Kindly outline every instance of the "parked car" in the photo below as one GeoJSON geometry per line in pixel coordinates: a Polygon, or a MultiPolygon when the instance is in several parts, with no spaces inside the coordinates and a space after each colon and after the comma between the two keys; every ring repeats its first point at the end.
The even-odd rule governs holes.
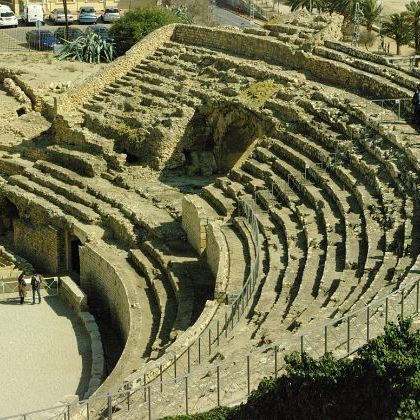
{"type": "Polygon", "coordinates": [[[95,8],[91,6],[84,6],[79,9],[79,23],[94,24],[98,23],[97,22],[98,17],[97,19],[95,8]]]}
{"type": "Polygon", "coordinates": [[[18,19],[10,8],[10,7],[4,5],[0,5],[0,27],[17,27],[18,25],[18,19]]]}
{"type": "MultiPolygon", "coordinates": [[[[68,28],[68,41],[73,41],[77,39],[79,37],[84,35],[84,33],[81,29],[75,28],[68,28]]],[[[61,42],[66,39],[65,38],[65,28],[63,27],[59,27],[54,33],[55,37],[61,42]]]]}
{"type": "Polygon", "coordinates": [[[40,4],[33,4],[29,3],[24,6],[24,12],[23,10],[22,20],[23,20],[25,24],[36,24],[37,21],[44,23],[44,10],[42,5],[40,4]]]}
{"type": "MultiPolygon", "coordinates": [[[[65,16],[64,9],[54,9],[50,14],[50,19],[52,23],[57,24],[65,24],[65,16]]],[[[68,10],[67,15],[67,20],[69,24],[73,23],[75,19],[73,14],[72,14],[68,10]]]]}
{"type": "Polygon", "coordinates": [[[96,26],[87,28],[86,33],[93,32],[97,34],[104,40],[108,42],[113,42],[113,38],[109,35],[109,31],[108,28],[102,25],[98,25],[96,26]]]}
{"type": "Polygon", "coordinates": [[[51,31],[45,30],[31,30],[26,33],[26,40],[29,48],[37,49],[42,50],[52,49],[54,45],[59,43],[59,40],[55,37],[51,31]]]}
{"type": "Polygon", "coordinates": [[[106,8],[103,14],[102,15],[102,21],[105,22],[114,22],[120,19],[120,13],[119,9],[115,8],[106,8]]]}

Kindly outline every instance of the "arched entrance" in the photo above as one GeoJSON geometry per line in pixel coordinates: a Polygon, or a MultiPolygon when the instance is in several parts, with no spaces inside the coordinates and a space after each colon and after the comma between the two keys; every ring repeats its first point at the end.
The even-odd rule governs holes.
{"type": "Polygon", "coordinates": [[[82,244],[82,243],[79,238],[74,235],[71,235],[69,241],[69,271],[70,271],[79,275],[80,273],[80,259],[79,248],[82,244]]]}

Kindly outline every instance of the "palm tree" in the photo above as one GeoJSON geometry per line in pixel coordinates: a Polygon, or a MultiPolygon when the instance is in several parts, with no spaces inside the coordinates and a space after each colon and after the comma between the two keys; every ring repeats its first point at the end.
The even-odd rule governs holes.
{"type": "Polygon", "coordinates": [[[382,11],[382,7],[380,3],[377,2],[377,0],[361,0],[361,10],[363,14],[363,20],[369,33],[372,31],[373,25],[380,16],[382,11]]]}
{"type": "Polygon", "coordinates": [[[420,54],[420,1],[412,1],[406,5],[407,12],[406,13],[406,19],[408,23],[409,27],[412,32],[416,54],[420,54]]]}
{"type": "Polygon", "coordinates": [[[388,20],[384,21],[382,28],[384,34],[394,39],[396,43],[397,49],[397,55],[400,55],[400,49],[401,45],[408,44],[412,39],[412,33],[407,22],[407,12],[399,13],[395,13],[390,16],[388,20]]]}
{"type": "Polygon", "coordinates": [[[301,8],[304,8],[312,12],[313,9],[316,9],[321,12],[324,8],[325,4],[325,0],[287,0],[287,5],[290,6],[292,11],[294,11],[301,8]]]}

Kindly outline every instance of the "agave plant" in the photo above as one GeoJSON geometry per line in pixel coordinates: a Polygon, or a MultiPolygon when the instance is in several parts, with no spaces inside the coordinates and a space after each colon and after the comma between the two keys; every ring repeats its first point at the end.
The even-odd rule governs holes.
{"type": "Polygon", "coordinates": [[[64,60],[81,61],[91,63],[109,62],[113,60],[114,56],[114,47],[112,43],[103,39],[96,33],[91,32],[79,37],[73,41],[66,41],[62,50],[57,59],[64,60]]]}

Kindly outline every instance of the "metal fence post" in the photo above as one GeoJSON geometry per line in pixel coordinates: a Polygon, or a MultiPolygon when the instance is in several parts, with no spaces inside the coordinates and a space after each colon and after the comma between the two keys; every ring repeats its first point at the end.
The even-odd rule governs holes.
{"type": "Polygon", "coordinates": [[[370,308],[371,307],[367,306],[367,333],[366,331],[367,337],[367,341],[369,341],[370,337],[370,330],[369,332],[370,326],[370,308]]]}
{"type": "Polygon", "coordinates": [[[107,399],[108,407],[108,419],[112,419],[112,397],[110,396],[109,395],[107,399]]]}
{"type": "Polygon", "coordinates": [[[68,403],[67,407],[67,411],[68,419],[70,420],[70,406],[68,403]]]}
{"type": "Polygon", "coordinates": [[[278,372],[278,347],[277,344],[274,348],[274,375],[277,380],[278,372]]]}
{"type": "Polygon", "coordinates": [[[228,333],[228,322],[227,311],[225,314],[225,336],[227,339],[228,333]]]}
{"type": "Polygon", "coordinates": [[[147,389],[148,399],[148,410],[149,420],[152,420],[152,416],[151,399],[151,392],[150,387],[149,385],[147,389]]]}
{"type": "Polygon", "coordinates": [[[217,405],[219,408],[220,404],[220,366],[217,366],[217,405]]]}
{"type": "Polygon", "coordinates": [[[174,358],[174,373],[175,381],[176,383],[177,375],[177,357],[175,353],[174,358]]]}
{"type": "Polygon", "coordinates": [[[163,371],[162,366],[161,364],[159,368],[160,384],[160,392],[163,392],[163,371]]]}
{"type": "Polygon", "coordinates": [[[188,404],[188,378],[186,375],[185,380],[185,394],[186,402],[185,400],[186,406],[186,415],[190,414],[189,413],[188,404]]]}
{"type": "Polygon", "coordinates": [[[188,373],[190,373],[190,369],[191,365],[190,360],[190,346],[188,346],[187,349],[187,365],[188,373]]]}
{"type": "Polygon", "coordinates": [[[217,345],[218,347],[220,343],[219,339],[220,331],[220,322],[221,321],[217,320],[217,345]]]}
{"type": "Polygon", "coordinates": [[[198,338],[198,363],[201,364],[201,334],[198,338]]]}
{"type": "Polygon", "coordinates": [[[86,416],[87,420],[90,420],[90,413],[89,406],[89,402],[87,402],[86,405],[86,416]]]}
{"type": "Polygon", "coordinates": [[[211,355],[211,330],[209,327],[208,334],[208,354],[211,355]]]}
{"type": "Polygon", "coordinates": [[[300,337],[300,347],[301,355],[303,355],[304,351],[304,337],[302,334],[300,337]]]}
{"type": "Polygon", "coordinates": [[[324,354],[326,354],[328,350],[328,344],[327,339],[328,327],[326,324],[324,327],[324,354]]]}
{"type": "Polygon", "coordinates": [[[402,289],[401,294],[401,318],[405,317],[404,316],[404,289],[402,289]]]}
{"type": "Polygon", "coordinates": [[[247,384],[248,396],[250,393],[250,357],[248,354],[247,359],[247,384]]]}
{"type": "Polygon", "coordinates": [[[389,323],[388,322],[388,305],[389,307],[388,301],[388,297],[386,297],[385,302],[385,324],[389,323]]]}
{"type": "Polygon", "coordinates": [[[350,354],[350,317],[347,317],[347,353],[350,354]]]}

